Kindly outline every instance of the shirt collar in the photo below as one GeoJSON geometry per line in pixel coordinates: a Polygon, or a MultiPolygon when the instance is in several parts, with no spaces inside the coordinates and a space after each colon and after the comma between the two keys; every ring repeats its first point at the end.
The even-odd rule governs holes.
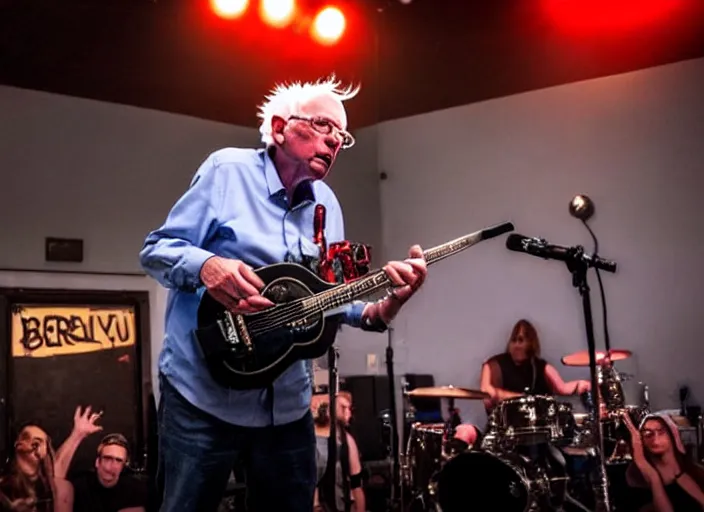
{"type": "MultiPolygon", "coordinates": [[[[259,150],[263,156],[265,178],[270,197],[285,195],[285,189],[272,159],[267,149],[259,150]]],[[[316,200],[314,189],[311,181],[307,181],[300,184],[294,195],[294,206],[308,199],[312,201],[316,200]]]]}

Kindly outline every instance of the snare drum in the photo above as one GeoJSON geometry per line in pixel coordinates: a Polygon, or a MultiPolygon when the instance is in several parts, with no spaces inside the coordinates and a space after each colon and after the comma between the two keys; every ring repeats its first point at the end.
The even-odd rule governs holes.
{"type": "Polygon", "coordinates": [[[513,442],[520,444],[537,444],[551,441],[560,438],[558,405],[553,397],[541,395],[527,395],[504,400],[497,405],[494,421],[497,429],[501,436],[513,442]]]}

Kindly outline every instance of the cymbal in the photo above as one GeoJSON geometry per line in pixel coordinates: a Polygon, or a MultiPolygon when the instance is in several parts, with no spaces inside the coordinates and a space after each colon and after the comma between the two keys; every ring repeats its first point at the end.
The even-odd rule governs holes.
{"type": "MultiPolygon", "coordinates": [[[[618,349],[611,349],[608,353],[602,350],[596,351],[596,364],[604,364],[607,356],[607,354],[611,362],[629,358],[632,354],[632,352],[628,350],[618,349]]],[[[567,366],[589,366],[589,351],[585,350],[566,355],[561,358],[562,363],[567,366]]]]}
{"type": "Polygon", "coordinates": [[[423,387],[414,389],[405,393],[409,396],[414,397],[463,399],[478,400],[490,398],[488,394],[481,391],[463,388],[459,388],[452,386],[440,386],[436,387],[423,387]]]}

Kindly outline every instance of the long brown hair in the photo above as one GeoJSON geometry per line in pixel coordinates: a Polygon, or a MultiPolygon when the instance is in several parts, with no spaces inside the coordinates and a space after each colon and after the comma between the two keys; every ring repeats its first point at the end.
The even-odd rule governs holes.
{"type": "Polygon", "coordinates": [[[512,341],[516,340],[519,334],[523,331],[525,339],[529,343],[528,354],[529,357],[540,357],[541,349],[540,341],[536,329],[531,322],[525,319],[520,319],[514,326],[512,330],[506,346],[506,352],[509,352],[509,345],[512,341]]]}
{"type": "MultiPolygon", "coordinates": [[[[37,496],[37,483],[49,494],[48,498],[52,503],[56,493],[54,475],[55,452],[51,440],[45,429],[35,422],[27,422],[20,427],[13,449],[13,453],[6,472],[0,480],[3,490],[8,492],[7,498],[14,500],[21,498],[27,498],[36,500],[44,498],[44,496],[37,496]],[[37,478],[35,482],[19,468],[16,450],[20,438],[28,427],[34,427],[40,429],[46,436],[46,456],[39,462],[37,478]]],[[[38,504],[37,510],[49,509],[54,510],[50,503],[38,504]]]]}

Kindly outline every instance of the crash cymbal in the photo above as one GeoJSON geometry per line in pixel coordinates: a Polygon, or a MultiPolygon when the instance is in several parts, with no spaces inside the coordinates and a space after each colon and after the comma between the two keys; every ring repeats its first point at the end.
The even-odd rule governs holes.
{"type": "Polygon", "coordinates": [[[425,387],[417,388],[407,392],[407,395],[413,397],[438,398],[479,400],[482,399],[491,398],[488,394],[478,390],[459,388],[452,386],[440,386],[436,387],[425,387]]]}
{"type": "MultiPolygon", "coordinates": [[[[571,366],[589,366],[589,351],[586,350],[573,353],[562,357],[561,361],[564,365],[571,366]]],[[[617,361],[626,359],[632,356],[632,352],[628,350],[616,349],[611,349],[608,354],[610,361],[617,361]]],[[[607,351],[600,350],[596,352],[596,364],[604,364],[607,360],[607,351]]]]}

